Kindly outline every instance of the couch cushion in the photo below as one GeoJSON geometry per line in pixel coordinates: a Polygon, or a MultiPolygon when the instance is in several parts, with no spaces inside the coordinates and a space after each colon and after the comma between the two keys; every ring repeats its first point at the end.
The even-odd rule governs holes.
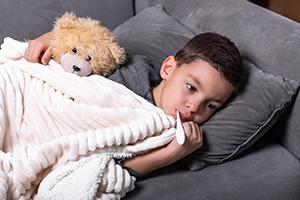
{"type": "MultiPolygon", "coordinates": [[[[190,169],[195,170],[200,169],[209,164],[217,164],[235,156],[250,146],[264,134],[271,127],[286,108],[291,101],[298,88],[298,83],[290,80],[264,73],[256,68],[250,63],[245,61],[246,68],[249,73],[248,83],[244,91],[237,96],[233,101],[217,113],[202,126],[205,133],[205,140],[204,147],[187,157],[184,161],[190,169]]],[[[125,48],[129,54],[143,54],[151,60],[158,71],[161,62],[167,55],[174,54],[193,33],[179,23],[164,11],[160,5],[154,7],[150,7],[142,11],[137,15],[115,29],[114,33],[117,39],[125,48]]]]}
{"type": "Polygon", "coordinates": [[[181,25],[173,18],[164,12],[162,7],[163,6],[159,5],[155,7],[150,7],[127,21],[116,28],[113,32],[121,46],[125,47],[127,54],[136,54],[145,55],[152,63],[158,71],[162,62],[168,55],[176,53],[179,47],[184,45],[188,39],[195,35],[185,27],[181,25]]]}
{"type": "Polygon", "coordinates": [[[200,171],[193,172],[184,170],[178,165],[170,166],[150,174],[147,178],[137,183],[136,188],[133,192],[128,193],[125,199],[135,200],[136,199],[169,199],[210,200],[214,199],[231,200],[254,200],[252,199],[263,200],[267,199],[278,200],[286,199],[293,200],[298,200],[300,195],[300,163],[294,156],[281,146],[275,143],[264,140],[263,143],[259,143],[252,147],[251,153],[220,165],[216,165],[210,166],[200,171]]]}
{"type": "Polygon", "coordinates": [[[148,7],[157,5],[158,4],[162,4],[163,0],[137,0],[139,1],[135,1],[135,9],[137,13],[143,10],[148,7]]]}

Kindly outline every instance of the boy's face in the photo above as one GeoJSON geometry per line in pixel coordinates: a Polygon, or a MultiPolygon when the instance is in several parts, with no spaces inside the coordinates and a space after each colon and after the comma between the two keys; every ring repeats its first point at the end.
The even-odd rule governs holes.
{"type": "Polygon", "coordinates": [[[156,105],[164,110],[169,115],[175,118],[177,109],[179,111],[182,121],[192,121],[201,124],[206,120],[230,97],[234,90],[234,87],[223,77],[221,73],[207,62],[201,60],[195,61],[189,64],[182,64],[179,68],[177,65],[174,56],[168,56],[163,63],[160,72],[160,74],[163,80],[153,91],[154,100],[156,105]]]}

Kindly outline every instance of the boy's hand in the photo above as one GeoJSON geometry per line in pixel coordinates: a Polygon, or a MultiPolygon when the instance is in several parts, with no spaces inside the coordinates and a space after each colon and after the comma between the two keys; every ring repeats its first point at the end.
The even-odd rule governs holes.
{"type": "Polygon", "coordinates": [[[203,132],[201,128],[200,128],[198,124],[191,121],[187,121],[182,124],[185,134],[185,141],[183,145],[179,145],[175,137],[166,147],[171,154],[172,154],[172,158],[176,159],[173,161],[176,161],[182,158],[196,150],[200,148],[203,144],[203,132]]]}
{"type": "Polygon", "coordinates": [[[50,43],[51,32],[48,32],[33,40],[29,41],[29,44],[25,52],[25,53],[24,57],[27,61],[35,63],[41,63],[45,65],[50,61],[52,55],[51,51],[49,47],[50,43]]]}
{"type": "Polygon", "coordinates": [[[203,133],[201,128],[199,128],[199,125],[193,122],[189,121],[183,123],[183,128],[185,132],[185,137],[186,137],[185,141],[183,145],[178,145],[176,138],[175,138],[167,145],[157,149],[155,149],[145,154],[134,157],[130,159],[124,161],[124,164],[129,167],[140,173],[144,174],[171,164],[191,153],[202,146],[203,142],[203,133]]]}

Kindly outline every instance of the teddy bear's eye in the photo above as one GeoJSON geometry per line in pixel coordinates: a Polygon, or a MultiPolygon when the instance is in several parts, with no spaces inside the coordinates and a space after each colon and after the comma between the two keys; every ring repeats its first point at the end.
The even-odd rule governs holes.
{"type": "Polygon", "coordinates": [[[77,53],[77,49],[74,47],[72,50],[72,52],[76,54],[77,53]]]}
{"type": "Polygon", "coordinates": [[[86,58],[86,61],[90,61],[91,59],[92,58],[88,55],[86,58]]]}

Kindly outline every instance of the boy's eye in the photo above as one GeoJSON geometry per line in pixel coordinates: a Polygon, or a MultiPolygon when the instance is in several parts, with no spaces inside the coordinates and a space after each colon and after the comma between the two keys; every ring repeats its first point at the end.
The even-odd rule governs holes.
{"type": "Polygon", "coordinates": [[[212,103],[208,103],[207,106],[209,109],[215,109],[217,106],[212,103]]]}
{"type": "Polygon", "coordinates": [[[90,61],[91,59],[92,58],[88,55],[86,58],[86,61],[90,61]]]}
{"type": "Polygon", "coordinates": [[[191,92],[195,92],[196,90],[196,88],[191,85],[192,84],[186,83],[187,89],[191,92]]]}
{"type": "Polygon", "coordinates": [[[74,47],[72,50],[72,52],[76,54],[77,53],[77,49],[74,47]]]}

